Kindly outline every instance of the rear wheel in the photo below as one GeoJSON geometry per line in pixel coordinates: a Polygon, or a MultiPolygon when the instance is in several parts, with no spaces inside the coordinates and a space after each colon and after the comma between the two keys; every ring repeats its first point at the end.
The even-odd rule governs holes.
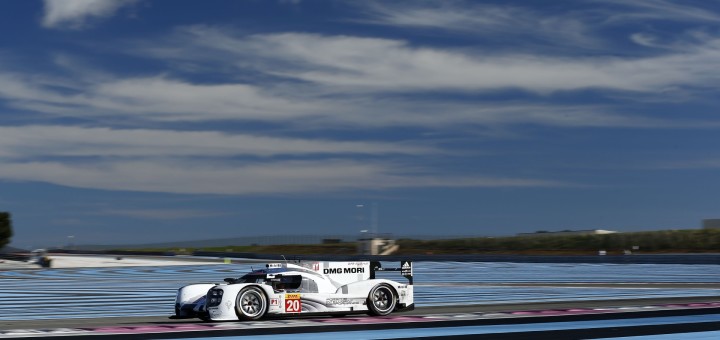
{"type": "Polygon", "coordinates": [[[267,312],[267,300],[264,293],[258,287],[247,287],[240,291],[236,300],[236,313],[241,320],[258,320],[267,312]]]}
{"type": "Polygon", "coordinates": [[[395,309],[396,303],[396,298],[395,293],[392,287],[386,284],[379,284],[370,291],[368,298],[368,310],[370,315],[382,316],[390,314],[395,309]]]}

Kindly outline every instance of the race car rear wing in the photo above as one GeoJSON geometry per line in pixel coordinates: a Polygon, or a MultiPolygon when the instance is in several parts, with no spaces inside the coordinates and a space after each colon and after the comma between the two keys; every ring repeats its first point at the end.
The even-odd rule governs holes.
{"type": "Polygon", "coordinates": [[[370,267],[370,279],[375,279],[375,273],[379,271],[399,271],[403,277],[407,278],[409,282],[409,285],[413,285],[413,276],[412,261],[406,260],[401,261],[401,266],[398,268],[382,268],[380,261],[372,261],[370,267]]]}

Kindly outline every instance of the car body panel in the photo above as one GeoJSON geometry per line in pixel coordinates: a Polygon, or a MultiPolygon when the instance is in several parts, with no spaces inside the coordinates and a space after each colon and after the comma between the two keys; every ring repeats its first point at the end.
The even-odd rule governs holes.
{"type": "MultiPolygon", "coordinates": [[[[193,284],[179,288],[176,300],[176,317],[199,317],[203,319],[216,321],[239,320],[241,315],[237,309],[237,299],[242,291],[254,287],[261,290],[266,299],[267,307],[266,315],[296,315],[313,313],[340,314],[369,313],[368,302],[370,290],[379,285],[386,285],[391,287],[395,295],[397,306],[396,310],[411,309],[414,305],[414,295],[411,274],[403,273],[410,281],[409,285],[386,279],[375,279],[375,269],[379,269],[379,263],[366,261],[336,262],[311,262],[269,263],[265,269],[252,272],[238,279],[227,279],[225,284],[193,284]]],[[[405,266],[411,266],[411,262],[404,260],[405,266]]]]}

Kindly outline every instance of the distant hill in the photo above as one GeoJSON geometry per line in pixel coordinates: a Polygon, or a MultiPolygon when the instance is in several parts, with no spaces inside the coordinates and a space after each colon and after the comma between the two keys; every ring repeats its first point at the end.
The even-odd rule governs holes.
{"type": "Polygon", "coordinates": [[[346,235],[277,235],[273,236],[266,236],[244,237],[197,240],[140,244],[97,245],[77,245],[72,248],[82,250],[133,249],[158,248],[189,248],[212,247],[237,246],[264,245],[293,244],[320,244],[325,239],[338,239],[344,242],[354,242],[359,237],[346,235]]]}
{"type": "MultiPolygon", "coordinates": [[[[203,248],[212,247],[266,245],[305,245],[320,244],[326,239],[340,240],[342,242],[356,242],[361,235],[275,235],[273,236],[254,236],[183,241],[150,243],[142,244],[124,244],[102,245],[76,245],[71,248],[78,250],[101,250],[124,249],[160,249],[183,248],[203,248]]],[[[395,238],[409,238],[417,240],[436,240],[450,238],[463,238],[467,236],[414,235],[416,236],[404,236],[400,237],[388,234],[381,234],[380,237],[395,238]]],[[[480,237],[476,235],[466,237],[480,237]]]]}
{"type": "Polygon", "coordinates": [[[9,246],[4,246],[6,247],[0,248],[0,253],[27,253],[30,251],[28,250],[22,249],[9,246]]]}

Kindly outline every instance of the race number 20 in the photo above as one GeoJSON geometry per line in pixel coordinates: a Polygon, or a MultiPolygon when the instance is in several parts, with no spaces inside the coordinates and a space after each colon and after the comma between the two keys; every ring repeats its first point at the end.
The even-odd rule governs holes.
{"type": "Polygon", "coordinates": [[[288,313],[297,313],[301,312],[301,309],[300,294],[286,294],[285,297],[285,311],[288,313]]]}

